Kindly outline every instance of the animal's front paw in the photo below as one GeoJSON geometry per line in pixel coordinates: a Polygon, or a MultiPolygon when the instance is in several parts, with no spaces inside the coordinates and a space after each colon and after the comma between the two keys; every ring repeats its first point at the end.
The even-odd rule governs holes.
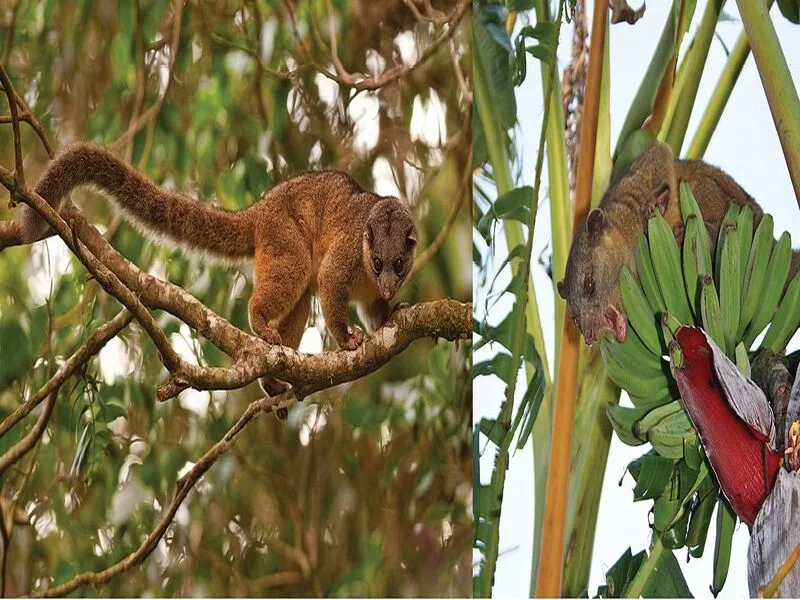
{"type": "Polygon", "coordinates": [[[259,379],[260,385],[265,394],[271,397],[277,396],[289,390],[291,386],[287,383],[271,377],[263,377],[259,379]]]}
{"type": "Polygon", "coordinates": [[[277,330],[271,327],[263,330],[260,334],[261,339],[272,345],[283,345],[281,336],[277,330]]]}
{"type": "Polygon", "coordinates": [[[400,310],[407,308],[411,306],[408,302],[399,302],[392,308],[392,313],[394,313],[400,310]]]}
{"type": "Polygon", "coordinates": [[[363,330],[356,326],[348,329],[348,337],[342,345],[342,348],[346,350],[355,350],[364,342],[365,336],[363,330]]]}

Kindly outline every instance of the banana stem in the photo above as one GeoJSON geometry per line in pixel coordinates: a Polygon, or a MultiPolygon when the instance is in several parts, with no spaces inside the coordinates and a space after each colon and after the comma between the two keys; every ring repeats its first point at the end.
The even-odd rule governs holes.
{"type": "MultiPolygon", "coordinates": [[[[557,597],[561,595],[564,541],[572,434],[577,382],[577,365],[579,336],[571,319],[564,319],[554,406],[553,436],[544,511],[542,544],[549,550],[540,557],[536,590],[536,597],[557,597]]],[[[608,7],[607,0],[595,0],[592,26],[590,58],[586,88],[586,99],[581,130],[580,154],[578,168],[575,205],[573,215],[573,231],[587,214],[590,204],[600,97],[608,7]]]]}
{"type": "MultiPolygon", "coordinates": [[[[552,269],[554,288],[555,314],[555,357],[559,356],[561,341],[560,333],[565,313],[565,303],[555,289],[555,283],[564,277],[566,263],[572,232],[569,184],[562,108],[559,100],[562,96],[560,82],[557,77],[551,79],[550,68],[541,62],[542,89],[547,90],[552,85],[552,91],[549,96],[551,105],[547,122],[547,153],[549,193],[551,213],[552,255],[552,269]]],[[[534,471],[534,486],[535,498],[541,499],[545,497],[549,459],[552,417],[552,386],[548,369],[547,374],[545,395],[532,430],[532,444],[534,471]]],[[[540,499],[533,503],[534,516],[533,523],[533,549],[531,561],[530,593],[534,593],[541,546],[542,524],[544,512],[544,504],[540,499]]],[[[547,0],[536,0],[535,9],[538,23],[553,22],[547,0]]]]}
{"type": "MultiPolygon", "coordinates": [[[[564,127],[564,118],[561,104],[562,92],[560,82],[557,76],[551,79],[550,67],[541,61],[542,90],[547,90],[551,84],[554,89],[549,98],[550,106],[549,118],[547,124],[547,153],[549,194],[551,215],[552,251],[552,270],[556,323],[555,356],[559,355],[561,341],[560,336],[560,326],[563,320],[565,311],[565,302],[557,292],[555,284],[564,277],[567,257],[572,234],[572,228],[570,218],[570,207],[569,184],[564,127]]],[[[538,23],[551,22],[550,11],[546,0],[536,0],[535,9],[538,23]]]]}
{"type": "MultiPolygon", "coordinates": [[[[750,52],[750,45],[747,39],[746,33],[742,30],[730,54],[712,95],[707,105],[697,130],[687,152],[687,159],[699,159],[703,157],[708,145],[740,74],[750,52]]],[[[772,6],[775,0],[767,0],[767,10],[772,6]]]]}
{"type": "Polygon", "coordinates": [[[763,0],[737,0],[738,6],[746,34],[751,46],[754,57],[782,147],[798,203],[800,206],[800,100],[767,7],[763,0]]]}
{"type": "Polygon", "coordinates": [[[675,110],[666,140],[675,155],[679,155],[683,144],[692,110],[695,102],[698,88],[720,13],[725,0],[709,0],[700,23],[694,42],[694,47],[687,66],[686,80],[675,105],[675,110]]]}
{"type": "MultiPolygon", "coordinates": [[[[536,299],[529,272],[536,215],[538,184],[541,167],[537,169],[537,181],[531,204],[531,215],[528,224],[528,238],[526,242],[519,224],[509,220],[504,225],[510,250],[520,243],[526,243],[526,256],[521,260],[512,261],[511,267],[514,274],[520,273],[525,284],[519,299],[524,308],[520,322],[516,328],[512,348],[512,365],[519,364],[525,330],[533,336],[536,348],[541,350],[540,354],[546,382],[549,377],[536,299]]],[[[509,158],[500,125],[496,119],[483,64],[480,54],[476,54],[473,66],[473,86],[478,113],[485,135],[489,159],[493,167],[498,194],[502,195],[512,190],[513,182],[509,166],[509,158]]],[[[510,435],[507,435],[498,451],[491,482],[492,491],[497,502],[497,511],[491,522],[485,552],[485,573],[475,591],[475,596],[490,597],[499,550],[499,527],[502,498],[509,458],[510,435]]],[[[505,397],[497,422],[510,424],[513,413],[514,396],[518,373],[512,373],[505,397]]],[[[535,373],[532,363],[526,360],[526,375],[529,383],[535,373]]]]}
{"type": "Polygon", "coordinates": [[[645,586],[646,585],[665,549],[660,537],[656,536],[651,546],[649,554],[642,564],[625,592],[625,598],[637,598],[641,596],[645,586]]]}
{"type": "MultiPolygon", "coordinates": [[[[561,593],[567,597],[576,597],[587,589],[603,480],[613,430],[606,414],[607,405],[618,403],[620,390],[608,377],[599,349],[582,346],[579,355],[579,378],[573,439],[566,528],[566,542],[570,549],[565,559],[561,593]]],[[[610,59],[609,44],[605,45],[591,205],[596,207],[607,187],[612,167],[610,153],[610,59]]]]}
{"type": "Polygon", "coordinates": [[[675,13],[671,10],[668,17],[645,75],[635,95],[620,132],[613,155],[615,160],[630,135],[635,131],[640,128],[651,113],[659,85],[670,63],[675,43],[675,34],[676,30],[675,13]]]}

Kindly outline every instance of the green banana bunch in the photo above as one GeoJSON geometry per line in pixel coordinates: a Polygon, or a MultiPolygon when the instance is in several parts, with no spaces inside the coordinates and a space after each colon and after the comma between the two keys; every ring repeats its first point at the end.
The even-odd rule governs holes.
{"type": "Polygon", "coordinates": [[[619,437],[627,444],[651,443],[664,457],[679,458],[687,438],[695,435],[679,404],[679,395],[669,370],[667,347],[673,333],[681,324],[702,326],[727,355],[744,369],[749,368],[748,353],[757,337],[769,326],[761,345],[781,353],[800,324],[800,277],[785,285],[792,256],[790,236],[786,232],[776,243],[773,237],[773,218],[766,214],[756,225],[751,207],[731,205],[718,230],[714,257],[710,251],[710,237],[698,204],[687,184],[681,183],[680,203],[684,224],[683,244],[680,248],[669,225],[659,211],[649,220],[646,232],[637,241],[634,253],[637,276],[624,266],[620,271],[620,292],[629,323],[628,336],[623,344],[611,339],[602,339],[601,350],[609,378],[629,393],[634,409],[622,407],[609,408],[608,415],[619,437]]]}
{"type": "Polygon", "coordinates": [[[701,326],[742,372],[749,376],[750,356],[757,338],[765,332],[760,347],[767,347],[780,354],[800,325],[800,276],[786,283],[792,257],[791,239],[784,233],[776,243],[773,237],[773,218],[765,214],[757,224],[751,207],[730,206],[715,236],[715,251],[712,256],[710,235],[698,204],[687,184],[682,182],[680,192],[681,213],[684,221],[683,243],[679,246],[668,223],[658,211],[650,220],[645,232],[637,241],[634,252],[636,276],[625,266],[620,271],[620,291],[629,326],[624,344],[608,337],[601,340],[601,351],[608,376],[629,395],[633,406],[615,405],[606,408],[608,418],[620,441],[631,446],[650,444],[653,448],[648,454],[658,455],[664,470],[648,479],[647,490],[651,490],[655,481],[669,484],[640,498],[634,489],[635,499],[653,499],[654,526],[668,548],[687,547],[691,556],[702,556],[714,507],[719,505],[714,552],[713,590],[720,590],[727,575],[733,531],[737,519],[723,499],[718,501],[718,486],[703,463],[703,448],[685,411],[670,370],[671,361],[681,359],[670,344],[681,324],[701,326]]]}

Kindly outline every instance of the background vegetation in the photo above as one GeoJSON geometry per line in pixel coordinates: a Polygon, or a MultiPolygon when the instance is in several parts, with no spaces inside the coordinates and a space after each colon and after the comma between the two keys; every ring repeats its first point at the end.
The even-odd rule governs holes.
{"type": "MultiPolygon", "coordinates": [[[[500,549],[500,517],[509,505],[506,474],[510,458],[532,440],[534,478],[532,596],[626,595],[677,596],[690,593],[672,549],[688,547],[694,555],[714,552],[714,570],[708,577],[716,593],[726,580],[734,520],[710,479],[698,494],[697,460],[692,468],[681,456],[662,456],[656,446],[628,468],[637,482],[634,499],[652,505],[652,552],[626,552],[606,573],[608,586],[588,590],[598,509],[612,429],[608,416],[619,402],[620,390],[608,376],[598,348],[587,349],[564,314],[564,304],[554,286],[563,276],[573,228],[600,199],[613,171],[622,168],[655,138],[668,143],[678,157],[702,158],[752,46],[795,190],[800,182],[796,152],[800,122],[800,107],[765,2],[738,2],[745,30],[731,49],[723,73],[707,73],[715,82],[713,95],[705,107],[696,102],[698,86],[718,22],[727,18],[722,2],[710,0],[701,11],[692,0],[672,2],[653,56],[639,56],[648,68],[627,110],[618,116],[624,122],[614,146],[611,139],[610,75],[618,66],[609,60],[609,22],[636,20],[641,14],[621,1],[588,3],[527,0],[475,3],[475,61],[474,166],[479,170],[474,180],[473,235],[476,272],[476,363],[473,376],[498,378],[502,396],[497,417],[482,419],[476,428],[476,461],[486,452],[495,458],[491,469],[482,469],[476,482],[475,595],[490,596],[500,549]],[[548,356],[531,273],[542,262],[550,277],[555,308],[555,352],[548,356]],[[534,256],[532,241],[540,204],[549,203],[551,256],[534,256]],[[530,76],[531,63],[541,68],[541,103],[532,108],[518,104],[514,89],[530,76]],[[573,33],[572,60],[562,67],[554,60],[560,28],[571,24],[573,33]],[[523,147],[519,126],[526,111],[540,110],[543,126],[531,136],[536,142],[523,147]],[[686,528],[690,518],[700,544],[685,542],[686,528]],[[691,113],[703,115],[696,131],[687,133],[691,113]],[[683,527],[684,539],[671,527],[677,519],[683,527]],[[715,503],[722,518],[711,524],[715,503]],[[589,39],[587,12],[593,11],[589,39]],[[707,501],[700,512],[701,494],[707,501]]],[[[800,22],[795,2],[778,2],[771,18],[800,22]]],[[[643,445],[648,439],[633,439],[633,434],[623,443],[643,445]]],[[[539,299],[550,291],[537,288],[539,299]]]]}
{"type": "MultiPolygon", "coordinates": [[[[252,203],[276,182],[308,169],[331,167],[347,170],[365,186],[409,201],[419,220],[421,265],[397,299],[410,302],[449,297],[470,299],[468,196],[471,94],[470,11],[466,2],[305,0],[294,1],[124,0],[105,2],[11,0],[0,5],[0,61],[33,120],[21,125],[26,178],[33,183],[53,152],[76,140],[94,140],[114,149],[158,182],[234,210],[252,203]]],[[[102,586],[80,588],[78,594],[122,596],[231,595],[468,595],[470,590],[471,392],[469,373],[470,345],[421,340],[370,377],[319,393],[292,407],[284,423],[269,415],[258,419],[194,488],[150,557],[102,586]]],[[[33,450],[0,476],[0,519],[2,523],[2,590],[7,595],[38,594],[83,572],[105,569],[140,546],[174,492],[177,478],[232,426],[249,403],[260,396],[257,384],[231,392],[188,392],[162,405],[154,401],[154,389],[166,375],[157,353],[137,324],[132,324],[61,387],[52,417],[33,450]]],[[[121,310],[57,238],[28,247],[5,249],[0,255],[0,421],[34,393],[90,334],[121,310]]],[[[138,266],[182,286],[210,308],[244,330],[251,279],[248,267],[217,265],[149,241],[114,214],[106,200],[82,192],[74,198],[115,247],[138,266]]],[[[155,312],[157,320],[183,358],[204,365],[227,364],[222,352],[169,314],[155,312]]],[[[35,412],[0,438],[0,455],[18,442],[41,413],[35,412]]],[[[11,126],[0,125],[0,164],[14,165],[11,126]]],[[[306,347],[329,346],[316,307],[306,347]]],[[[0,194],[2,219],[19,218],[21,209],[5,209],[7,194],[0,194]]]]}

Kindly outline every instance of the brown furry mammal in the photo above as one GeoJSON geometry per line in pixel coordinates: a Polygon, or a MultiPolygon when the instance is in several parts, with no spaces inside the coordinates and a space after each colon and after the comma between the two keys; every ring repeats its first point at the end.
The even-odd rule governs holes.
{"type": "MultiPolygon", "coordinates": [[[[676,160],[667,145],[656,144],[645,150],[606,191],[598,208],[592,210],[575,233],[567,262],[565,278],[557,284],[559,294],[566,299],[569,311],[590,346],[603,331],[611,333],[618,341],[624,341],[627,333],[627,323],[619,289],[619,269],[625,264],[636,274],[634,251],[637,237],[645,231],[648,219],[655,209],[660,210],[680,242],[683,238],[683,227],[679,199],[679,184],[684,181],[688,183],[698,203],[710,236],[712,257],[720,225],[731,203],[750,206],[754,213],[754,224],[758,224],[763,214],[762,209],[732,178],[718,168],[698,160],[676,160]]],[[[800,255],[795,251],[789,278],[797,271],[800,255]]]]}
{"type": "MultiPolygon", "coordinates": [[[[416,243],[416,226],[408,207],[397,198],[380,196],[362,189],[349,175],[338,171],[309,172],[289,179],[269,190],[257,203],[234,213],[203,204],[177,192],[161,189],[151,180],[101,146],[81,142],[67,149],[49,164],[34,190],[56,209],[73,189],[87,184],[104,191],[127,216],[145,230],[181,246],[227,259],[253,257],[254,285],[248,308],[250,325],[254,333],[270,343],[298,347],[309,313],[312,290],[318,292],[327,328],[340,347],[351,351],[363,343],[364,335],[360,328],[348,326],[348,303],[352,298],[363,309],[364,319],[371,329],[380,326],[389,315],[389,302],[412,268],[416,243]]],[[[21,222],[22,244],[40,240],[51,228],[27,205],[21,222]]],[[[269,386],[274,394],[283,389],[279,386],[269,386]]]]}

